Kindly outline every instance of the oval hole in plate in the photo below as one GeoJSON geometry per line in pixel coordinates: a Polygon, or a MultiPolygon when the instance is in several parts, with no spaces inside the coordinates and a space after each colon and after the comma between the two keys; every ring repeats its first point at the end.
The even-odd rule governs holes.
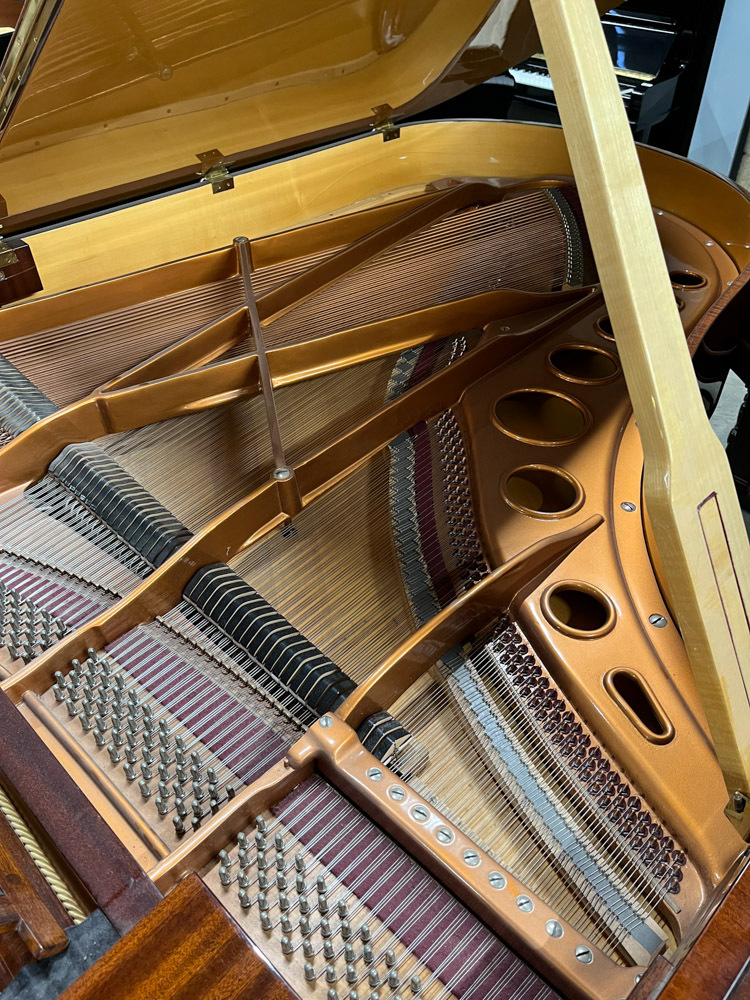
{"type": "Polygon", "coordinates": [[[611,696],[645,738],[651,742],[663,744],[668,742],[674,737],[674,727],[644,679],[635,671],[624,668],[617,668],[608,672],[604,679],[605,687],[611,696]]]}
{"type": "Polygon", "coordinates": [[[548,357],[549,366],[555,374],[575,382],[590,384],[609,382],[619,374],[620,368],[617,358],[607,350],[582,344],[569,344],[553,350],[548,357]]]}
{"type": "Polygon", "coordinates": [[[570,443],[580,437],[587,428],[590,420],[587,412],[580,403],[563,394],[541,389],[523,389],[507,394],[497,401],[494,410],[496,421],[501,430],[513,437],[528,443],[552,446],[570,443]]]}
{"type": "Polygon", "coordinates": [[[596,320],[595,327],[596,332],[605,339],[612,341],[615,340],[611,322],[607,314],[596,320]]]}
{"type": "Polygon", "coordinates": [[[698,273],[685,270],[675,270],[670,272],[670,277],[673,287],[682,289],[689,288],[693,289],[702,287],[708,282],[704,275],[698,273]]]}
{"type": "Polygon", "coordinates": [[[558,631],[576,638],[593,638],[602,636],[611,630],[615,623],[615,610],[609,598],[599,589],[589,584],[577,581],[567,581],[555,585],[547,590],[542,597],[542,611],[547,619],[558,631]]]}
{"type": "Polygon", "coordinates": [[[584,497],[582,488],[577,480],[561,469],[549,466],[537,465],[529,465],[517,468],[505,476],[501,484],[501,490],[507,503],[519,512],[535,517],[552,519],[568,515],[578,509],[582,505],[584,497]]]}

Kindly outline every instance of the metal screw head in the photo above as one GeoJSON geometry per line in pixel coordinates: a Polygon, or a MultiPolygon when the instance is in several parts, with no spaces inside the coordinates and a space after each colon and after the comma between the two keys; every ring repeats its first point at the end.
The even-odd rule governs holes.
{"type": "Polygon", "coordinates": [[[453,832],[448,828],[443,826],[438,828],[436,831],[436,837],[441,844],[449,844],[453,842],[454,836],[453,832]]]}
{"type": "Polygon", "coordinates": [[[488,877],[488,881],[492,888],[499,890],[505,889],[507,885],[507,879],[503,874],[497,871],[491,871],[488,877]]]}
{"type": "Polygon", "coordinates": [[[622,510],[628,512],[634,512],[637,508],[636,504],[630,501],[625,501],[620,504],[622,510]]]}
{"type": "Polygon", "coordinates": [[[324,715],[319,719],[319,723],[321,727],[326,728],[330,728],[333,724],[333,718],[329,715],[324,715]]]}
{"type": "Polygon", "coordinates": [[[411,808],[411,817],[420,823],[426,822],[430,815],[429,811],[425,806],[418,804],[411,808]]]}
{"type": "Polygon", "coordinates": [[[526,895],[519,895],[516,900],[516,903],[518,907],[522,912],[529,913],[533,911],[534,907],[533,901],[526,895]]]}
{"type": "Polygon", "coordinates": [[[395,801],[403,801],[406,794],[404,789],[399,786],[395,785],[388,788],[388,795],[395,801]]]}
{"type": "Polygon", "coordinates": [[[649,623],[653,626],[657,628],[665,628],[668,623],[667,618],[660,614],[653,614],[649,616],[649,623]]]}
{"type": "Polygon", "coordinates": [[[480,861],[477,851],[472,849],[468,849],[463,852],[463,859],[466,864],[471,867],[476,867],[479,865],[480,861]]]}
{"type": "Polygon", "coordinates": [[[563,935],[563,928],[559,921],[551,919],[546,922],[546,930],[548,935],[554,938],[561,938],[563,935]]]}
{"type": "Polygon", "coordinates": [[[377,767],[370,767],[367,772],[367,777],[374,781],[379,781],[383,778],[383,773],[381,769],[377,767]]]}
{"type": "Polygon", "coordinates": [[[579,962],[583,964],[591,964],[594,959],[593,953],[590,948],[580,945],[575,948],[575,955],[579,962]]]}
{"type": "Polygon", "coordinates": [[[292,474],[291,470],[287,468],[276,468],[273,473],[273,478],[278,481],[286,481],[292,478],[292,474]]]}

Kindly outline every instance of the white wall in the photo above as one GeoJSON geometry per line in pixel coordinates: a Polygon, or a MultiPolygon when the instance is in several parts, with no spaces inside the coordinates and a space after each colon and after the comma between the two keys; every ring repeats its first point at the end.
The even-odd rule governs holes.
{"type": "Polygon", "coordinates": [[[726,0],[723,15],[689,152],[689,158],[723,174],[729,173],[750,100],[750,0],[726,0]]]}

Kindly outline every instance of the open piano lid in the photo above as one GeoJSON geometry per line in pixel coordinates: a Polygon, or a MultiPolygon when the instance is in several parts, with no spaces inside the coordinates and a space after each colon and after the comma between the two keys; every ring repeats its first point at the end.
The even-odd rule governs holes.
{"type": "MultiPolygon", "coordinates": [[[[0,214],[5,232],[13,232],[180,184],[194,183],[219,159],[233,169],[337,137],[364,132],[384,122],[436,104],[508,68],[537,50],[539,42],[527,0],[400,0],[278,0],[274,3],[238,0],[27,0],[19,27],[0,72],[0,214]]],[[[613,5],[610,0],[598,0],[601,10],[613,5]]]]}

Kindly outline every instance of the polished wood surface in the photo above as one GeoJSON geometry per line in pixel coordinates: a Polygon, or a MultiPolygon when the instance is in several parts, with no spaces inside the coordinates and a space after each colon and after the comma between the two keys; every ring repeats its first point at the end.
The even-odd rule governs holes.
{"type": "Polygon", "coordinates": [[[0,780],[5,787],[13,789],[16,802],[26,816],[51,838],[62,861],[73,874],[95,905],[103,911],[116,930],[123,934],[137,923],[160,899],[161,895],[71,778],[40,740],[4,694],[0,694],[0,731],[3,735],[0,751],[0,780]]]}
{"type": "Polygon", "coordinates": [[[729,792],[750,789],[750,549],[726,456],[707,420],[695,380],[676,303],[611,62],[594,3],[589,0],[531,0],[551,74],[603,288],[644,450],[644,495],[665,575],[729,792]]]}
{"type": "Polygon", "coordinates": [[[631,1000],[727,1000],[746,1000],[750,995],[750,938],[748,934],[750,923],[750,868],[746,867],[743,873],[723,900],[698,938],[674,971],[672,965],[663,959],[656,960],[631,995],[631,1000]]]}
{"type": "Polygon", "coordinates": [[[266,1000],[293,1000],[293,995],[277,976],[261,961],[235,922],[194,873],[181,883],[133,929],[61,996],[60,1000],[154,1000],[237,1000],[254,998],[266,1000]]]}
{"type": "Polygon", "coordinates": [[[68,943],[65,929],[72,921],[18,839],[4,815],[0,814],[0,990],[9,984],[23,965],[56,954],[65,949],[68,943]]]}
{"type": "MultiPolygon", "coordinates": [[[[402,128],[399,140],[385,143],[378,134],[263,166],[248,173],[235,175],[235,189],[215,196],[209,186],[195,185],[158,200],[135,204],[28,237],[47,294],[56,293],[229,245],[240,232],[252,239],[373,206],[424,193],[429,183],[451,177],[500,177],[507,180],[571,175],[572,169],[561,129],[511,122],[460,122],[421,123],[402,128]]],[[[653,206],[689,220],[710,235],[742,269],[749,259],[746,236],[750,222],[750,203],[746,193],[713,173],[676,157],[640,146],[639,155],[653,206]]]]}

